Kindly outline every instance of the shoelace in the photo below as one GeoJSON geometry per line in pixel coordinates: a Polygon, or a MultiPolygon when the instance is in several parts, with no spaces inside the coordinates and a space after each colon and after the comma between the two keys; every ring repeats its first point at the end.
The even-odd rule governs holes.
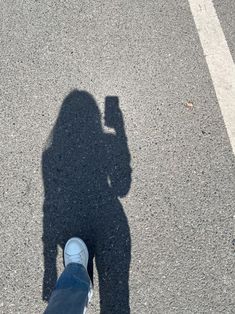
{"type": "Polygon", "coordinates": [[[72,260],[70,259],[80,259],[78,260],[82,261],[82,257],[81,253],[73,254],[71,255],[67,253],[66,254],[68,258],[68,259],[72,260]]]}

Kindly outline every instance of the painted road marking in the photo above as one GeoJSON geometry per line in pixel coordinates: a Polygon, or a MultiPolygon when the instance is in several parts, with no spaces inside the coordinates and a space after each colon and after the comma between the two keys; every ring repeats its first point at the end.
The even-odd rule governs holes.
{"type": "Polygon", "coordinates": [[[201,43],[207,63],[217,97],[224,120],[233,151],[235,155],[235,66],[228,46],[214,7],[212,1],[213,0],[188,0],[190,5],[191,10],[199,35],[201,43]]]}

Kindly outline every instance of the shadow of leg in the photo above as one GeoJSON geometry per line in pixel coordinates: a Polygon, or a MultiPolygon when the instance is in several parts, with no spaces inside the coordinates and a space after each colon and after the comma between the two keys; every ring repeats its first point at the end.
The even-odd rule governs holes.
{"type": "Polygon", "coordinates": [[[129,287],[128,283],[129,279],[129,270],[131,255],[131,245],[129,228],[126,217],[119,202],[115,200],[109,207],[103,208],[102,212],[103,214],[98,229],[96,249],[96,264],[99,278],[100,300],[101,314],[111,313],[114,314],[130,314],[129,301],[129,287]]]}
{"type": "Polygon", "coordinates": [[[50,297],[52,291],[56,283],[57,279],[56,259],[57,255],[57,244],[47,240],[44,243],[44,268],[43,287],[42,296],[43,300],[48,301],[50,297]]]}

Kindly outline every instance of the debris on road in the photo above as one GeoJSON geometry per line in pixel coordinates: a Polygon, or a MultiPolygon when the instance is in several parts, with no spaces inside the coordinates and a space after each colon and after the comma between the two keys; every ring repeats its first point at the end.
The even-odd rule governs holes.
{"type": "Polygon", "coordinates": [[[186,107],[190,109],[193,109],[193,102],[191,101],[187,101],[185,104],[186,107]]]}

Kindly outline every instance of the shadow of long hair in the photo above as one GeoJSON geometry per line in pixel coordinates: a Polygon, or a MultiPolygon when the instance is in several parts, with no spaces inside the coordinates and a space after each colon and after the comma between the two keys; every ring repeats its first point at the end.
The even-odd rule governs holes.
{"type": "Polygon", "coordinates": [[[86,242],[90,253],[89,272],[92,278],[93,257],[95,257],[99,280],[100,303],[101,313],[129,313],[129,289],[128,285],[131,254],[131,243],[128,222],[119,199],[127,194],[130,188],[131,180],[130,154],[128,148],[123,119],[117,97],[106,97],[106,105],[105,120],[106,124],[114,129],[114,134],[104,133],[101,122],[101,117],[99,109],[93,97],[88,92],[73,90],[64,100],[56,122],[42,156],[42,166],[45,198],[43,208],[43,228],[44,262],[45,269],[43,284],[43,299],[47,301],[57,280],[56,260],[58,244],[63,249],[66,242],[70,237],[79,236],[86,242]]]}

